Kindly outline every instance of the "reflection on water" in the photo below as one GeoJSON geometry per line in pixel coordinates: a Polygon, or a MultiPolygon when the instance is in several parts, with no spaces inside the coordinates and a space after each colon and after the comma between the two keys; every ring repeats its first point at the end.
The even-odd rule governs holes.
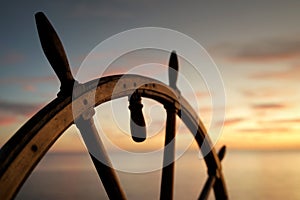
{"type": "MultiPolygon", "coordinates": [[[[226,156],[223,162],[223,169],[229,192],[231,199],[300,199],[300,152],[276,152],[242,151],[229,151],[226,156]]],[[[55,154],[51,153],[45,157],[24,185],[16,199],[104,199],[108,199],[100,181],[87,154],[55,154]]],[[[176,165],[175,188],[175,199],[197,199],[206,178],[206,169],[203,161],[198,159],[198,153],[190,151],[177,161],[176,165]]],[[[159,199],[161,170],[153,172],[141,174],[134,174],[119,172],[120,180],[128,199],[159,199]]],[[[133,167],[137,164],[150,163],[137,160],[136,163],[124,163],[128,168],[133,167]]]]}
{"type": "Polygon", "coordinates": [[[230,152],[224,162],[224,171],[230,195],[231,195],[232,199],[294,199],[300,199],[300,151],[294,151],[272,152],[268,151],[260,152],[262,151],[250,152],[245,151],[243,152],[230,152]]]}

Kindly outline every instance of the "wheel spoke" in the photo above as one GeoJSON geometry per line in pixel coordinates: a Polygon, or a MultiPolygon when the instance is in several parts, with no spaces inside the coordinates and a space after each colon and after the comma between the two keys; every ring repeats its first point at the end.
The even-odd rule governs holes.
{"type": "Polygon", "coordinates": [[[211,189],[214,186],[216,178],[215,176],[209,176],[204,186],[200,195],[198,199],[200,200],[204,200],[208,199],[211,189]]]}
{"type": "Polygon", "coordinates": [[[175,108],[167,108],[167,115],[166,126],[164,155],[163,164],[162,177],[161,186],[160,199],[172,199],[173,197],[174,174],[174,170],[175,148],[175,144],[176,122],[176,112],[175,108]]]}
{"type": "MultiPolygon", "coordinates": [[[[163,163],[162,176],[161,187],[160,198],[161,200],[166,199],[173,199],[174,173],[174,169],[175,149],[175,145],[176,123],[176,110],[175,106],[172,102],[171,104],[165,105],[166,113],[167,111],[166,130],[165,136],[164,153],[163,163]]],[[[172,51],[169,59],[168,70],[169,85],[177,94],[179,91],[176,85],[178,77],[178,69],[179,67],[177,55],[175,51],[172,51]]]]}
{"type": "MultiPolygon", "coordinates": [[[[208,199],[209,195],[211,189],[214,188],[214,191],[216,199],[227,199],[228,197],[228,195],[227,194],[223,192],[223,186],[220,184],[224,184],[224,180],[223,180],[222,176],[219,175],[219,173],[222,173],[220,168],[215,171],[211,170],[210,172],[209,170],[209,176],[206,182],[198,199],[200,200],[204,200],[208,199]]],[[[226,151],[226,146],[222,146],[218,153],[218,158],[220,161],[220,163],[223,159],[225,155],[226,151]]]]}
{"type": "Polygon", "coordinates": [[[119,180],[115,171],[108,156],[101,139],[95,126],[93,118],[86,120],[81,118],[76,121],[76,125],[80,131],[90,155],[99,176],[110,199],[126,199],[125,194],[122,189],[120,185],[119,180]]]}
{"type": "Polygon", "coordinates": [[[59,79],[61,83],[61,89],[60,94],[71,94],[73,87],[75,81],[70,69],[69,63],[63,46],[55,30],[47,18],[42,12],[38,12],[35,16],[37,28],[40,40],[44,53],[59,79]]]}

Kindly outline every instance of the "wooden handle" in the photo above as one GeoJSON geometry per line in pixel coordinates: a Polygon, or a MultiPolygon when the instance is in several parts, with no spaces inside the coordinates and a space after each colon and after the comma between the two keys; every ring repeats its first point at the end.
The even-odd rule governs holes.
{"type": "Polygon", "coordinates": [[[143,105],[142,105],[141,101],[141,97],[135,92],[129,97],[129,103],[130,103],[129,107],[130,111],[130,118],[131,118],[130,122],[130,126],[132,138],[135,142],[143,142],[146,138],[146,128],[145,121],[142,110],[143,105]]]}
{"type": "Polygon", "coordinates": [[[225,156],[226,152],[226,146],[224,146],[226,145],[222,146],[218,153],[218,156],[220,160],[221,162],[225,156]]]}
{"type": "Polygon", "coordinates": [[[178,74],[178,70],[179,68],[177,55],[175,51],[172,51],[171,55],[170,55],[168,72],[169,78],[169,86],[173,88],[173,89],[177,89],[176,83],[177,83],[178,74]]]}
{"type": "Polygon", "coordinates": [[[35,16],[38,33],[42,47],[44,53],[59,79],[61,83],[61,90],[65,90],[67,88],[73,87],[74,79],[74,78],[71,72],[67,57],[62,44],[55,30],[47,18],[42,12],[39,12],[35,14],[35,16]]]}

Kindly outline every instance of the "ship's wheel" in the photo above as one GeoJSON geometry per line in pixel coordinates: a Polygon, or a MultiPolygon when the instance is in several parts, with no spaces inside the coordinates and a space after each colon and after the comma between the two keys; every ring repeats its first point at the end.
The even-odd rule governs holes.
{"type": "Polygon", "coordinates": [[[173,195],[174,169],[174,162],[166,163],[170,160],[174,160],[175,144],[171,141],[175,138],[176,126],[176,114],[182,120],[191,132],[195,132],[194,137],[201,152],[205,155],[204,159],[207,167],[208,177],[199,196],[199,199],[207,199],[212,188],[216,199],[229,199],[222,171],[221,162],[225,154],[225,146],[222,147],[218,154],[211,142],[204,126],[198,116],[176,87],[178,73],[178,62],[176,52],[171,53],[169,64],[169,85],[150,78],[138,75],[114,75],[80,84],[73,77],[62,45],[54,29],[43,13],[36,13],[36,21],[39,35],[43,50],[61,83],[60,91],[57,98],[52,101],[31,118],[25,125],[21,127],[1,149],[0,154],[0,200],[13,199],[25,181],[38,163],[64,131],[74,123],[80,131],[87,148],[107,194],[110,199],[127,199],[121,187],[117,176],[99,136],[93,120],[94,108],[105,102],[124,97],[128,97],[131,116],[130,122],[132,138],[135,142],[140,142],[146,139],[146,129],[142,109],[141,97],[152,99],[163,105],[167,112],[165,142],[165,147],[162,173],[160,199],[172,199],[173,195]]]}

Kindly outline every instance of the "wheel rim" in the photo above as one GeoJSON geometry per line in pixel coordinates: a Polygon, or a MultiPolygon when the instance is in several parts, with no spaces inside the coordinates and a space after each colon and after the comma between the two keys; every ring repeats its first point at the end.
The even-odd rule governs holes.
{"type": "Polygon", "coordinates": [[[194,129],[196,125],[198,131],[195,138],[200,149],[203,151],[204,143],[206,148],[212,149],[205,157],[205,162],[208,169],[208,173],[219,173],[218,178],[221,182],[221,188],[216,192],[222,196],[227,196],[226,190],[221,169],[221,164],[202,123],[185,99],[182,96],[180,105],[172,88],[158,81],[146,77],[135,75],[113,75],[115,76],[103,77],[100,81],[96,80],[86,83],[78,96],[73,101],[71,96],[56,98],[41,110],[34,116],[22,127],[17,132],[2,148],[0,154],[0,175],[1,199],[9,199],[15,196],[17,192],[37,164],[54,143],[63,133],[66,129],[74,123],[73,114],[75,118],[83,114],[84,111],[91,106],[97,106],[105,102],[130,95],[134,89],[134,85],[141,85],[137,91],[141,96],[155,100],[164,105],[175,102],[175,106],[181,110],[181,116],[185,116],[183,121],[189,129],[194,129]],[[89,99],[95,95],[95,105],[88,104],[81,107],[72,113],[72,103],[76,105],[81,104],[84,99],[89,99]],[[126,90],[119,88],[114,88],[120,79],[128,86],[126,90]],[[148,84],[150,82],[153,84],[148,84]]]}

